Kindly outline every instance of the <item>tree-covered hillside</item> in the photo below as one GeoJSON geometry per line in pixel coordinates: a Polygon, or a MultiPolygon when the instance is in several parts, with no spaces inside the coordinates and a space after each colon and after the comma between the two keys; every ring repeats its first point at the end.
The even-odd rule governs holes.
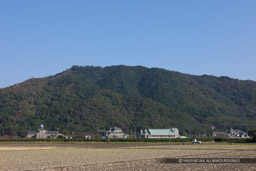
{"type": "Polygon", "coordinates": [[[126,132],[136,127],[138,131],[142,128],[159,128],[176,127],[183,133],[188,133],[190,129],[194,133],[210,133],[212,125],[221,129],[237,128],[242,129],[254,128],[256,124],[256,82],[250,81],[242,81],[226,77],[202,76],[196,76],[188,75],[156,68],[147,68],[140,66],[132,67],[126,66],[96,67],[88,66],[84,67],[74,66],[72,68],[57,75],[38,79],[31,79],[19,84],[4,89],[0,89],[0,134],[19,135],[23,135],[30,130],[37,130],[42,122],[48,130],[59,130],[64,133],[77,132],[97,132],[98,128],[106,128],[114,126],[122,127],[126,132]]]}

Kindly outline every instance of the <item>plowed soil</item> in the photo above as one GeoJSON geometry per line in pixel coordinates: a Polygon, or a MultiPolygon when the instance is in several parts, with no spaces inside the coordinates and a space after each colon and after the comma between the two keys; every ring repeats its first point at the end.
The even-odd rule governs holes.
{"type": "Polygon", "coordinates": [[[164,158],[256,158],[256,144],[219,144],[211,143],[196,145],[187,144],[183,145],[172,143],[51,143],[47,142],[41,143],[0,143],[0,171],[13,170],[21,171],[24,170],[30,170],[37,171],[41,170],[50,171],[58,171],[103,170],[194,170],[233,170],[256,170],[256,163],[172,163],[163,163],[160,161],[164,158]]]}

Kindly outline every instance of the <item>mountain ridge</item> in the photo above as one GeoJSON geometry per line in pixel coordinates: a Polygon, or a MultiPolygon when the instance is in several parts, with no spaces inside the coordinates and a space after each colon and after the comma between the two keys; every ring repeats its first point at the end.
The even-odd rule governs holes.
{"type": "Polygon", "coordinates": [[[245,130],[254,126],[256,122],[256,82],[249,80],[240,80],[227,77],[218,77],[205,75],[197,76],[182,73],[159,68],[148,68],[141,66],[132,66],[118,65],[116,66],[103,67],[85,66],[74,66],[67,70],[52,76],[41,78],[33,78],[26,81],[0,90],[0,134],[16,134],[20,135],[29,130],[35,130],[40,123],[44,123],[48,129],[53,130],[59,128],[63,133],[78,132],[96,132],[97,127],[104,128],[114,126],[118,126],[128,131],[136,125],[136,129],[147,128],[165,128],[172,125],[180,129],[185,134],[192,129],[192,133],[211,133],[211,124],[221,129],[228,129],[232,127],[245,130]]]}

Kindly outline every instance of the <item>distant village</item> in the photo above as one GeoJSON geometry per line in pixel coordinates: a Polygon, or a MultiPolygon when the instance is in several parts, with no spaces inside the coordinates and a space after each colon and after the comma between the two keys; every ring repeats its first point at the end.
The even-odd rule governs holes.
{"type": "Polygon", "coordinates": [[[226,132],[213,132],[213,135],[211,136],[215,137],[230,138],[250,138],[248,135],[248,133],[240,130],[234,129],[231,128],[229,132],[228,133],[226,132]]]}
{"type": "MultiPolygon", "coordinates": [[[[166,129],[148,129],[140,130],[140,132],[134,136],[132,137],[139,138],[188,138],[185,136],[181,136],[179,132],[178,128],[170,128],[166,129]]],[[[55,139],[60,137],[68,139],[73,137],[71,136],[67,136],[62,134],[58,131],[51,131],[45,130],[44,126],[42,123],[37,131],[28,131],[27,134],[26,138],[46,139],[48,138],[55,139]]],[[[108,129],[110,130],[99,131],[100,134],[98,138],[106,139],[119,138],[128,138],[129,136],[130,135],[124,133],[121,128],[115,127],[113,128],[108,129]]],[[[216,132],[218,131],[213,132],[212,136],[214,137],[229,138],[249,138],[248,134],[246,132],[239,130],[235,129],[231,129],[228,133],[226,132],[216,132]]],[[[86,135],[82,138],[89,139],[94,138],[96,137],[92,137],[92,135],[86,135]]],[[[193,136],[199,139],[207,135],[199,135],[199,137],[197,136],[193,136]]]]}

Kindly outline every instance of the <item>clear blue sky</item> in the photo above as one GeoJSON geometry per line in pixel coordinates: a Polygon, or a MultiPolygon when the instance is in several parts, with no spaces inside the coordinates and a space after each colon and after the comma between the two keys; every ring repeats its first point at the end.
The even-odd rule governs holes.
{"type": "Polygon", "coordinates": [[[127,65],[142,65],[148,67],[158,67],[196,75],[205,74],[219,76],[228,76],[234,78],[256,80],[256,0],[250,0],[161,0],[87,0],[68,0],[1,0],[0,6],[0,87],[6,87],[33,77],[43,77],[56,74],[69,68],[73,65],[82,65],[106,66],[122,64],[127,65]]]}

